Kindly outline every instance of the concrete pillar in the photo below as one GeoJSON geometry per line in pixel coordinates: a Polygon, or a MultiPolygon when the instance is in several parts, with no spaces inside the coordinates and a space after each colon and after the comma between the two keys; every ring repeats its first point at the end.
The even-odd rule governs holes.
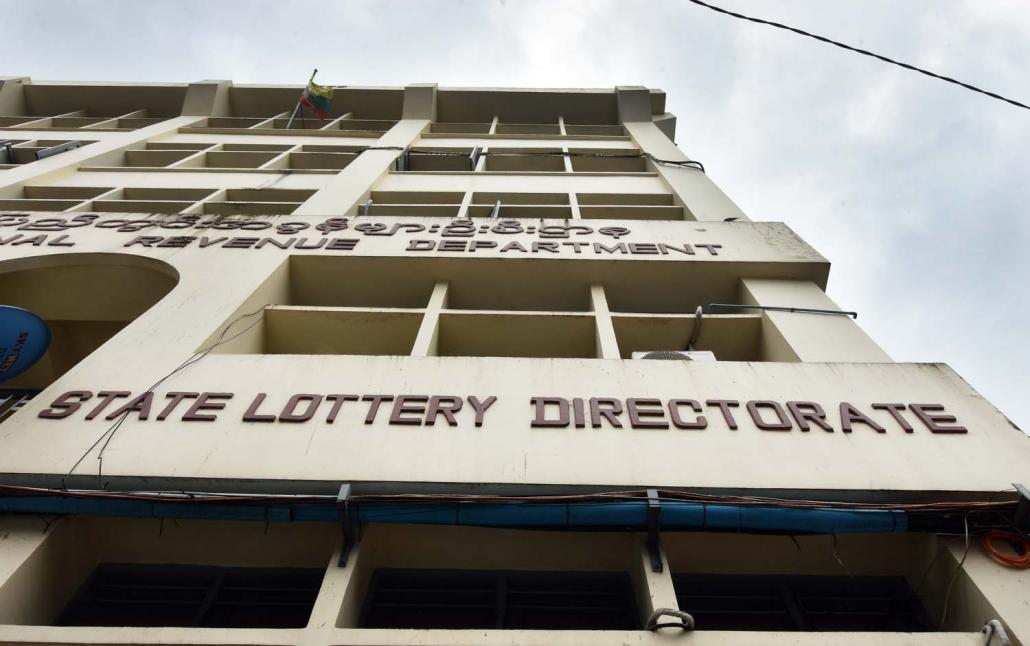
{"type": "Polygon", "coordinates": [[[436,282],[428,305],[423,316],[423,320],[416,338],[411,355],[420,357],[431,356],[436,356],[438,351],[439,329],[439,320],[441,311],[447,307],[447,298],[448,282],[436,282]]]}
{"type": "MultiPolygon", "coordinates": [[[[662,608],[678,609],[678,604],[675,593],[670,567],[663,550],[661,554],[663,568],[661,572],[652,571],[649,551],[647,545],[646,537],[640,536],[639,541],[635,575],[637,579],[638,597],[638,607],[641,617],[641,628],[645,624],[655,610],[662,608]]],[[[667,618],[668,621],[675,621],[675,618],[667,618]]]]}
{"type": "Polygon", "coordinates": [[[603,286],[599,284],[594,284],[590,286],[591,292],[591,304],[595,315],[597,358],[614,359],[621,359],[611,316],[603,286]]]}
{"type": "Polygon", "coordinates": [[[978,536],[971,536],[968,552],[963,539],[951,539],[946,542],[943,561],[931,574],[935,583],[944,590],[950,582],[951,590],[948,600],[948,610],[944,613],[943,598],[932,610],[931,618],[945,617],[944,630],[963,630],[978,629],[989,620],[1005,618],[1003,622],[1014,644],[1027,644],[1030,637],[1030,616],[1027,599],[1030,594],[1030,571],[1009,568],[995,562],[980,548],[978,536]]]}
{"type": "MultiPolygon", "coordinates": [[[[349,212],[364,200],[373,185],[389,171],[396,158],[401,154],[401,150],[369,150],[364,152],[332,178],[325,186],[294,211],[294,215],[342,215],[349,212]]],[[[418,141],[421,135],[435,118],[436,106],[436,84],[414,84],[406,87],[401,120],[372,145],[376,147],[407,147],[418,141]]]]}
{"type": "MultiPolygon", "coordinates": [[[[749,220],[734,202],[704,173],[695,169],[655,164],[656,170],[667,184],[679,203],[683,205],[690,219],[702,221],[723,221],[731,218],[744,221],[749,220]]],[[[690,160],[669,138],[666,132],[671,124],[663,114],[658,124],[651,115],[650,92],[644,87],[616,87],[620,120],[635,144],[642,150],[660,159],[683,161],[690,160]]]]}
{"type": "Polygon", "coordinates": [[[8,515],[0,519],[0,624],[35,624],[46,625],[54,619],[95,565],[92,555],[88,550],[81,550],[74,519],[57,520],[48,525],[40,516],[8,515]]]}
{"type": "MultiPolygon", "coordinates": [[[[890,358],[849,316],[765,311],[762,315],[762,360],[793,362],[800,361],[823,362],[891,362],[890,358]]],[[[768,306],[794,307],[836,310],[841,309],[815,284],[808,281],[753,279],[744,279],[741,284],[741,303],[768,306]]]]}
{"type": "Polygon", "coordinates": [[[360,611],[360,599],[356,599],[358,592],[359,582],[355,576],[360,550],[360,543],[351,547],[346,566],[342,567],[337,566],[342,552],[342,543],[334,552],[328,564],[324,578],[309,619],[308,627],[320,630],[333,630],[342,617],[350,615],[356,616],[360,611]]]}
{"type": "Polygon", "coordinates": [[[210,80],[189,84],[181,112],[182,116],[205,116],[224,117],[233,116],[230,94],[232,82],[227,80],[210,80]]]}
{"type": "Polygon", "coordinates": [[[437,84],[418,83],[406,86],[402,114],[402,119],[422,119],[435,120],[437,108],[437,84]]]}
{"type": "Polygon", "coordinates": [[[28,114],[28,109],[25,97],[24,86],[32,83],[30,77],[6,77],[0,76],[0,115],[24,116],[28,114]]]}

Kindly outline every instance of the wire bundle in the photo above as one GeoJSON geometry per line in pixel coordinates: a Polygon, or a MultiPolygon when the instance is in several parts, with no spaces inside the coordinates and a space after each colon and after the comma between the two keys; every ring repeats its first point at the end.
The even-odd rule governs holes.
{"type": "Polygon", "coordinates": [[[986,554],[995,561],[1007,567],[1015,569],[1030,569],[1030,540],[1011,532],[996,530],[990,530],[981,536],[981,544],[986,554]],[[1003,540],[1018,546],[1022,549],[1022,554],[1011,555],[999,550],[994,542],[1003,540]]]}

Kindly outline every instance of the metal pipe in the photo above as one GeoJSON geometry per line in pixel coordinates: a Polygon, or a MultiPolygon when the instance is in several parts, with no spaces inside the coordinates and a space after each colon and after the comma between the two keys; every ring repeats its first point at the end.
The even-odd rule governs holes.
{"type": "Polygon", "coordinates": [[[41,160],[70,150],[79,148],[82,145],[80,141],[75,140],[66,142],[37,151],[35,154],[37,160],[41,160]]]}
{"type": "MultiPolygon", "coordinates": [[[[647,525],[648,500],[561,503],[497,503],[467,502],[349,503],[353,522],[449,525],[549,529],[573,528],[642,531],[647,525]]],[[[762,533],[838,534],[902,532],[909,530],[907,512],[893,510],[859,510],[820,508],[792,509],[777,507],[719,504],[681,501],[662,501],[659,530],[728,531],[762,533]]],[[[187,502],[162,502],[93,497],[88,499],[53,495],[0,497],[0,512],[69,515],[87,515],[144,518],[186,518],[216,520],[339,522],[339,507],[334,504],[301,503],[293,504],[187,502]]]]}
{"type": "Polygon", "coordinates": [[[858,313],[853,311],[804,308],[781,306],[766,306],[747,304],[710,303],[705,308],[710,312],[716,309],[755,309],[767,311],[774,311],[796,313],[807,313],[827,315],[845,315],[857,320],[858,313]]]}

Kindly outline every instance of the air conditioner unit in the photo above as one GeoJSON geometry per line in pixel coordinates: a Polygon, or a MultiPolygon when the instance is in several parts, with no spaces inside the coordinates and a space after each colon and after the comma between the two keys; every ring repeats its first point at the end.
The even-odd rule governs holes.
{"type": "Polygon", "coordinates": [[[674,351],[660,350],[658,351],[644,351],[631,353],[632,359],[663,360],[697,361],[708,362],[718,361],[712,351],[674,351]]]}

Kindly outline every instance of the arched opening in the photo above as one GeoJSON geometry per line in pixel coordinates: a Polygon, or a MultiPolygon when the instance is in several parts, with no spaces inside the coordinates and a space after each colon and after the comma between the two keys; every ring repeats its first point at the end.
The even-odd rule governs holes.
{"type": "Polygon", "coordinates": [[[168,264],[158,260],[123,254],[85,253],[31,257],[0,262],[0,304],[17,306],[33,312],[44,320],[50,328],[52,339],[46,354],[26,372],[0,383],[0,421],[14,412],[28,397],[51,384],[165,296],[178,282],[178,272],[168,264]]]}

